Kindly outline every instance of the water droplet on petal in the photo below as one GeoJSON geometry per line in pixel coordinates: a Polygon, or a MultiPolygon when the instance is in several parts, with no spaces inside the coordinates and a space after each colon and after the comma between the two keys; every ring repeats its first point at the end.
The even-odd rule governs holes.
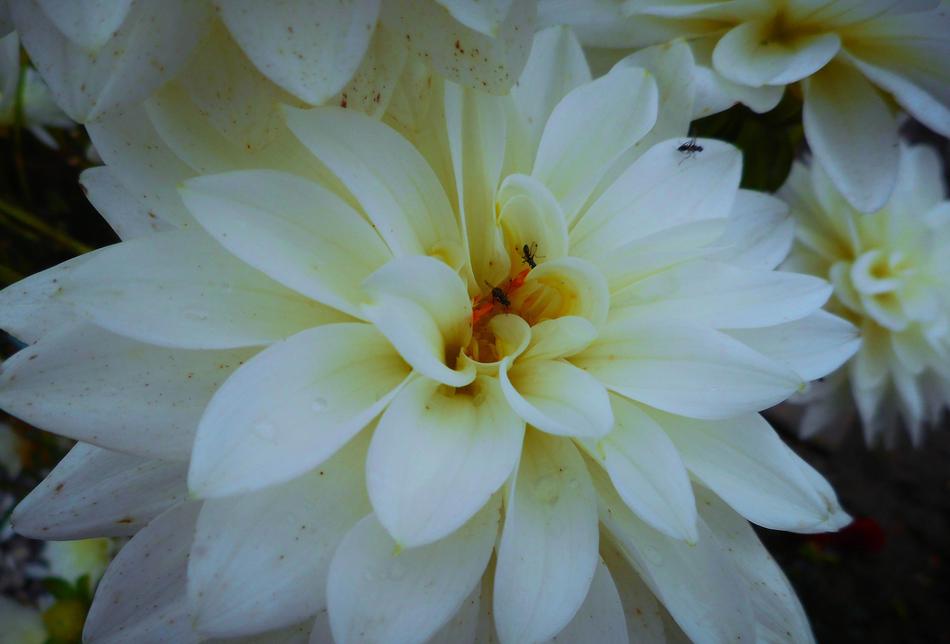
{"type": "Polygon", "coordinates": [[[274,424],[267,422],[262,422],[255,425],[253,429],[253,433],[260,438],[272,443],[277,443],[277,437],[276,428],[274,424]]]}
{"type": "Polygon", "coordinates": [[[185,317],[194,320],[203,321],[209,319],[209,314],[207,311],[196,309],[189,309],[184,312],[185,317]]]}
{"type": "Polygon", "coordinates": [[[660,566],[663,562],[663,556],[655,547],[647,545],[648,546],[644,546],[643,553],[645,558],[651,563],[656,566],[660,566]]]}
{"type": "Polygon", "coordinates": [[[533,490],[535,498],[541,503],[552,504],[556,503],[559,497],[559,492],[560,482],[557,476],[551,475],[546,475],[539,478],[535,481],[533,490]]]}
{"type": "Polygon", "coordinates": [[[328,402],[325,398],[319,397],[313,400],[311,404],[311,410],[314,412],[319,412],[325,409],[328,405],[328,402]]]}

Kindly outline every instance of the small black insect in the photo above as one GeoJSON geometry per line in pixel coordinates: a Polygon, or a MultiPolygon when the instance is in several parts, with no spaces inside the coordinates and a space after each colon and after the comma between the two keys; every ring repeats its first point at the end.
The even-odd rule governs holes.
{"type": "Polygon", "coordinates": [[[523,245],[521,253],[522,263],[528,264],[531,269],[536,268],[537,264],[536,262],[537,244],[536,242],[532,242],[529,246],[527,243],[523,245]]]}
{"type": "Polygon", "coordinates": [[[487,284],[491,289],[492,299],[496,302],[502,305],[507,308],[511,306],[511,303],[507,295],[503,289],[499,287],[492,287],[490,283],[486,282],[486,286],[487,284]]]}
{"type": "Polygon", "coordinates": [[[703,146],[697,144],[697,137],[693,137],[682,144],[676,149],[684,155],[680,162],[681,163],[686,159],[694,157],[698,153],[703,151],[703,146]]]}

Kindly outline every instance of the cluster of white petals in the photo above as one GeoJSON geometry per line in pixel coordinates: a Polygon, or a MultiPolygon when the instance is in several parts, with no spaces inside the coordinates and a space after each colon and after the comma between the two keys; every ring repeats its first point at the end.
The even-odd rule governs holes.
{"type": "Polygon", "coordinates": [[[899,178],[893,194],[881,210],[867,215],[855,211],[835,188],[821,164],[814,161],[810,168],[797,163],[780,195],[790,204],[797,226],[797,242],[786,267],[830,279],[836,291],[828,308],[861,328],[862,347],[847,366],[820,383],[816,383],[804,398],[808,405],[799,430],[804,437],[847,427],[844,418],[857,406],[868,443],[895,444],[901,419],[915,445],[921,443],[924,428],[937,422],[950,402],[950,373],[947,362],[950,343],[950,202],[946,197],[941,164],[934,150],[925,146],[901,146],[899,178]]]}
{"type": "Polygon", "coordinates": [[[881,90],[890,96],[905,110],[937,133],[950,136],[950,6],[938,0],[619,0],[541,0],[542,22],[573,24],[586,47],[624,50],[684,37],[698,60],[697,75],[717,112],[739,100],[758,112],[771,110],[778,103],[786,86],[799,81],[804,102],[803,123],[808,144],[839,191],[855,209],[872,213],[885,205],[897,181],[899,158],[895,114],[881,90]]]}
{"type": "Polygon", "coordinates": [[[793,226],[781,200],[739,188],[741,154],[726,143],[702,139],[699,154],[679,150],[698,95],[690,50],[683,44],[644,50],[595,81],[571,31],[555,27],[538,33],[521,79],[509,95],[493,96],[444,79],[418,59],[401,73],[381,121],[339,105],[301,109],[266,77],[224,13],[204,38],[204,53],[143,103],[89,123],[88,130],[106,165],[83,174],[86,191],[124,241],[49,269],[0,292],[0,326],[30,344],[3,364],[0,406],[31,423],[81,441],[14,513],[18,531],[47,540],[132,535],[103,578],[85,628],[89,642],[205,641],[258,636],[262,642],[567,642],[812,640],[795,594],[748,524],[804,532],[835,530],[848,520],[827,481],[787,448],[758,413],[839,367],[858,347],[856,328],[821,309],[833,289],[821,278],[776,270],[793,243],[793,226]]]}

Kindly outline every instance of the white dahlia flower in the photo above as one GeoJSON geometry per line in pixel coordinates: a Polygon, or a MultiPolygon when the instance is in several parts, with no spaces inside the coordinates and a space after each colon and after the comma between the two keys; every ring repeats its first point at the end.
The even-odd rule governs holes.
{"type": "Polygon", "coordinates": [[[701,140],[702,151],[681,152],[682,138],[656,140],[672,121],[657,104],[690,88],[682,47],[662,48],[641,56],[663,76],[626,64],[592,82],[579,45],[566,29],[539,33],[524,75],[510,96],[490,96],[429,76],[417,101],[394,107],[382,122],[340,107],[281,110],[266,148],[249,151],[210,126],[187,91],[163,93],[143,108],[89,129],[109,167],[86,178],[87,188],[125,240],[39,274],[0,292],[0,325],[32,344],[8,360],[0,377],[0,405],[32,423],[82,441],[16,511],[13,524],[24,534],[60,539],[132,535],[101,581],[85,630],[89,642],[192,642],[254,636],[265,642],[578,642],[775,640],[811,642],[811,632],[794,593],[747,523],[805,532],[834,530],[848,520],[826,481],[785,446],[758,413],[839,366],[856,348],[856,329],[820,309],[832,290],[823,279],[774,270],[792,245],[792,226],[779,199],[740,189],[741,153],[724,142],[701,140]]]}
{"type": "MultiPolygon", "coordinates": [[[[286,94],[284,101],[310,105],[330,103],[361,105],[367,111],[386,108],[396,81],[411,58],[422,60],[450,80],[491,93],[506,93],[519,75],[530,50],[537,0],[345,0],[68,0],[9,0],[13,19],[26,48],[63,110],[78,122],[95,121],[139,103],[181,72],[198,66],[221,74],[222,59],[206,45],[223,31],[257,69],[286,94]]],[[[234,56],[226,65],[235,66],[234,56]]]]}
{"type": "Polygon", "coordinates": [[[929,146],[901,146],[898,184],[887,204],[877,212],[866,216],[855,211],[834,187],[820,163],[813,162],[809,168],[797,163],[781,193],[790,206],[797,225],[797,242],[787,264],[790,269],[814,274],[830,280],[835,290],[828,309],[860,326],[864,343],[849,363],[822,383],[815,383],[804,399],[809,404],[800,426],[801,434],[808,437],[842,424],[842,418],[857,406],[867,442],[894,444],[901,418],[914,444],[920,444],[925,426],[936,424],[950,402],[950,370],[946,359],[950,353],[950,204],[946,197],[940,160],[929,146]]]}
{"type": "Polygon", "coordinates": [[[738,99],[758,111],[767,111],[776,105],[785,86],[800,81],[804,102],[803,120],[806,140],[837,188],[854,207],[864,212],[876,211],[885,204],[896,182],[899,157],[894,114],[881,90],[927,127],[948,137],[950,129],[950,8],[938,0],[687,0],[541,0],[542,22],[574,24],[585,46],[615,48],[641,47],[681,36],[689,41],[698,60],[712,69],[696,68],[708,94],[721,96],[721,108],[738,99]]]}

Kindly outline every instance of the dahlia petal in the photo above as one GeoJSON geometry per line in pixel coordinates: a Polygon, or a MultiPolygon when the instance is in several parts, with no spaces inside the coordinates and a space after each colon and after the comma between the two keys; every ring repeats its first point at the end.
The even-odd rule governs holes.
{"type": "Polygon", "coordinates": [[[715,257],[744,268],[766,270],[773,270],[786,258],[794,242],[795,226],[788,207],[782,200],[767,194],[749,190],[740,189],[737,194],[731,215],[721,243],[729,246],[715,257]]]}
{"type": "Polygon", "coordinates": [[[727,333],[753,349],[789,367],[805,380],[813,380],[827,375],[845,363],[858,349],[861,343],[858,329],[845,320],[819,309],[806,317],[794,321],[765,328],[732,330],[727,333]]]}
{"type": "Polygon", "coordinates": [[[17,353],[6,362],[0,380],[0,404],[6,411],[47,430],[107,448],[151,458],[185,461],[189,456],[196,426],[214,392],[235,369],[255,353],[253,349],[194,351],[170,349],[143,344],[87,324],[78,324],[51,334],[36,344],[17,353]]]}
{"type": "Polygon", "coordinates": [[[93,255],[87,254],[78,256],[19,281],[0,290],[0,328],[25,343],[32,344],[54,332],[76,324],[82,320],[81,314],[73,307],[57,296],[61,291],[61,284],[74,269],[89,259],[93,255]]]}
{"type": "Polygon", "coordinates": [[[696,505],[686,469],[676,449],[661,427],[634,403],[616,395],[611,395],[610,400],[616,422],[610,434],[596,442],[585,442],[588,453],[606,469],[618,493],[627,505],[648,525],[672,538],[695,543],[697,538],[696,523],[696,505]]]}
{"type": "Polygon", "coordinates": [[[114,171],[107,166],[98,166],[83,171],[80,176],[80,183],[89,201],[110,225],[120,239],[126,240],[156,232],[161,232],[171,229],[171,225],[148,212],[144,205],[120,183],[114,171]]]}
{"type": "Polygon", "coordinates": [[[637,401],[674,413],[696,418],[727,418],[743,413],[765,409],[785,399],[804,383],[794,372],[752,350],[725,334],[704,327],[659,321],[631,321],[624,323],[609,323],[598,339],[587,349],[571,358],[571,362],[594,375],[610,390],[637,401]]]}
{"type": "Polygon", "coordinates": [[[334,641],[340,644],[361,641],[397,642],[426,640],[449,622],[476,587],[489,560],[497,533],[499,506],[497,500],[488,504],[462,528],[446,538],[426,546],[401,550],[373,515],[365,517],[348,533],[334,554],[328,578],[328,607],[334,641]]]}
{"type": "Polygon", "coordinates": [[[581,351],[592,343],[597,338],[597,331],[593,324],[586,318],[578,316],[565,316],[541,321],[530,328],[530,341],[524,352],[519,356],[521,360],[549,360],[573,355],[581,351]]]}
{"type": "Polygon", "coordinates": [[[613,294],[612,301],[616,319],[651,317],[656,320],[677,321],[720,328],[741,329],[767,327],[800,319],[819,309],[832,293],[832,286],[824,280],[814,276],[794,273],[740,268],[730,264],[702,259],[682,264],[658,273],[613,294]]]}
{"type": "Polygon", "coordinates": [[[569,440],[531,431],[525,438],[525,446],[515,479],[511,482],[506,505],[506,519],[497,553],[493,602],[495,623],[501,642],[516,642],[544,640],[554,636],[568,625],[583,603],[596,570],[599,533],[597,525],[595,495],[585,463],[569,440]]]}
{"type": "Polygon", "coordinates": [[[568,254],[568,240],[567,227],[560,205],[545,185],[531,176],[520,174],[508,174],[497,191],[497,201],[501,208],[498,221],[508,242],[515,246],[507,249],[509,261],[524,268],[530,266],[525,262],[523,246],[527,245],[539,264],[559,259],[568,254]]]}
{"type": "Polygon", "coordinates": [[[110,565],[98,586],[85,623],[82,639],[107,644],[120,644],[124,642],[148,642],[171,641],[187,644],[196,644],[203,639],[193,630],[186,591],[187,560],[201,503],[187,503],[170,509],[152,521],[125,545],[110,565]]]}
{"type": "MultiPolygon", "coordinates": [[[[92,121],[107,113],[131,106],[144,99],[161,84],[170,79],[187,60],[192,49],[199,39],[212,13],[208,4],[172,0],[161,4],[143,3],[134,4],[119,28],[109,33],[109,39],[95,51],[87,50],[80,44],[71,42],[51,21],[38,2],[28,1],[11,3],[11,8],[18,33],[33,62],[42,75],[58,105],[74,120],[81,122],[92,121]],[[175,42],[175,46],[168,46],[169,39],[175,42]]],[[[83,15],[88,15],[86,8],[77,9],[83,15]]]]}
{"type": "Polygon", "coordinates": [[[134,0],[81,0],[77,1],[61,0],[37,0],[46,16],[66,38],[84,49],[95,49],[105,44],[120,26],[128,14],[134,0]]]}
{"type": "Polygon", "coordinates": [[[187,465],[183,463],[146,459],[79,443],[67,454],[46,478],[17,505],[10,521],[17,532],[32,538],[50,540],[67,540],[109,536],[131,536],[164,511],[184,501],[187,496],[186,478],[187,465]]]}
{"type": "Polygon", "coordinates": [[[188,181],[181,190],[185,204],[203,227],[234,255],[291,289],[341,311],[359,317],[362,281],[391,258],[390,252],[380,237],[364,219],[341,199],[318,184],[290,174],[258,170],[199,177],[188,181]]]}
{"type": "Polygon", "coordinates": [[[765,420],[758,414],[750,414],[720,421],[699,421],[650,411],[651,415],[664,429],[678,450],[686,466],[697,480],[708,487],[748,520],[767,528],[800,532],[822,532],[826,521],[840,510],[836,499],[830,498],[803,473],[800,463],[765,420]]]}
{"type": "Polygon", "coordinates": [[[489,0],[485,2],[473,3],[466,0],[435,0],[447,9],[456,20],[467,27],[488,36],[494,36],[503,22],[514,0],[489,0]]]}
{"type": "Polygon", "coordinates": [[[511,90],[511,95],[517,107],[527,134],[527,146],[532,158],[536,153],[545,125],[556,106],[572,89],[591,81],[591,74],[581,46],[570,27],[554,26],[535,33],[530,54],[521,77],[511,90]]]}
{"type": "Polygon", "coordinates": [[[719,40],[713,52],[712,60],[716,70],[726,78],[737,83],[758,87],[764,85],[784,85],[804,79],[821,69],[837,54],[841,47],[841,38],[835,33],[819,33],[795,37],[793,42],[786,43],[773,37],[774,18],[770,16],[766,19],[752,20],[734,27],[719,40]]]}
{"type": "Polygon", "coordinates": [[[512,409],[528,423],[547,433],[563,436],[591,437],[595,438],[604,436],[609,432],[614,422],[606,389],[591,375],[564,361],[539,359],[531,360],[518,360],[512,364],[510,358],[505,358],[499,369],[499,378],[504,395],[512,409]]]}
{"type": "Polygon", "coordinates": [[[747,521],[707,489],[698,485],[696,493],[702,519],[708,525],[720,547],[736,568],[747,589],[756,618],[757,626],[757,636],[760,640],[791,642],[798,644],[808,644],[814,641],[807,618],[793,588],[775,561],[763,546],[747,521]]]}
{"type": "Polygon", "coordinates": [[[628,636],[632,642],[647,644],[670,644],[673,640],[664,636],[664,624],[661,617],[663,610],[658,604],[652,592],[612,541],[604,539],[601,550],[604,561],[615,583],[624,611],[628,636]]]}
{"type": "Polygon", "coordinates": [[[349,109],[358,110],[374,118],[383,118],[387,113],[394,96],[396,96],[409,60],[409,51],[404,40],[399,35],[377,22],[371,41],[359,67],[350,80],[337,95],[331,98],[326,104],[344,105],[349,109]]]}
{"type": "Polygon", "coordinates": [[[263,5],[252,0],[229,0],[218,5],[219,15],[243,50],[259,69],[273,81],[305,102],[316,105],[324,102],[342,89],[357,70],[368,47],[376,25],[380,0],[355,0],[344,5],[313,3],[308,0],[292,0],[279,3],[263,5]],[[301,16],[306,16],[307,25],[300,25],[301,16]]]}
{"type": "Polygon", "coordinates": [[[255,635],[237,638],[215,638],[203,640],[203,644],[307,644],[312,641],[321,644],[325,644],[331,641],[328,630],[325,638],[311,640],[311,637],[316,630],[312,618],[304,622],[290,627],[255,635]]]}
{"type": "Polygon", "coordinates": [[[659,601],[669,612],[691,641],[755,641],[755,621],[749,595],[732,562],[723,554],[709,528],[700,519],[697,524],[699,537],[695,545],[668,538],[640,521],[626,506],[613,489],[606,474],[593,470],[594,483],[597,490],[600,520],[659,601]]]}
{"type": "Polygon", "coordinates": [[[495,284],[509,272],[505,263],[506,253],[500,238],[496,217],[495,199],[504,160],[506,136],[505,105],[501,98],[461,87],[452,83],[445,83],[444,105],[447,130],[465,246],[469,249],[471,267],[476,286],[485,281],[495,284]]]}
{"type": "Polygon", "coordinates": [[[144,107],[137,106],[87,125],[86,130],[96,150],[121,184],[131,193],[141,200],[142,205],[150,213],[175,227],[188,227],[196,224],[184,206],[176,189],[177,184],[194,175],[193,170],[175,155],[159,134],[144,107]]]}
{"type": "Polygon", "coordinates": [[[704,139],[697,142],[704,148],[693,158],[687,158],[677,149],[683,141],[675,139],[658,143],[648,150],[623,172],[611,186],[598,198],[575,224],[570,232],[571,252],[580,257],[595,258],[634,240],[687,223],[709,219],[722,219],[728,217],[732,209],[741,175],[742,158],[738,149],[726,143],[704,139]],[[657,217],[656,212],[664,212],[664,217],[657,217]]]}
{"type": "Polygon", "coordinates": [[[215,394],[202,417],[195,440],[189,476],[190,490],[202,497],[218,497],[247,492],[292,480],[328,459],[386,407],[410,371],[381,334],[368,324],[334,324],[307,330],[265,349],[233,374],[215,394]]]}
{"type": "Polygon", "coordinates": [[[449,202],[437,178],[421,154],[406,140],[389,127],[364,115],[340,108],[316,108],[307,111],[287,108],[285,112],[288,126],[307,148],[331,170],[357,199],[376,228],[396,256],[426,254],[447,243],[461,243],[461,237],[449,202]]]}
{"type": "Polygon", "coordinates": [[[606,644],[625,644],[629,643],[624,610],[617,588],[607,568],[602,561],[598,561],[597,567],[586,599],[568,625],[553,638],[549,639],[546,644],[552,644],[558,642],[596,642],[606,644]]]}
{"type": "MultiPolygon", "coordinates": [[[[417,56],[431,65],[440,76],[469,88],[497,95],[506,94],[521,74],[531,48],[536,8],[534,0],[511,0],[504,15],[495,14],[500,20],[490,36],[459,21],[445,6],[434,6],[430,0],[387,0],[381,4],[381,22],[411,45],[417,56]]],[[[487,3],[461,2],[453,0],[453,4],[476,10],[487,3]]]]}
{"type": "Polygon", "coordinates": [[[419,377],[401,390],[383,414],[375,431],[366,464],[366,481],[376,517],[400,547],[415,548],[441,539],[458,529],[483,507],[511,474],[520,454],[525,424],[508,405],[495,378],[479,377],[470,386],[471,392],[445,390],[438,382],[419,377]]]}
{"type": "Polygon", "coordinates": [[[472,644],[475,640],[481,612],[481,604],[482,586],[480,582],[475,589],[463,603],[461,607],[452,619],[439,630],[434,636],[427,640],[425,644],[472,644]]]}
{"type": "Polygon", "coordinates": [[[474,365],[466,364],[453,368],[445,364],[457,359],[462,347],[466,346],[471,336],[471,305],[465,285],[457,273],[442,262],[431,257],[414,256],[400,258],[389,262],[367,278],[363,284],[369,302],[362,306],[362,311],[389,340],[404,359],[423,375],[451,386],[465,386],[475,378],[474,365]]]}
{"type": "Polygon", "coordinates": [[[546,184],[561,204],[566,220],[573,221],[603,175],[617,156],[635,143],[651,129],[657,118],[658,93],[655,81],[644,70],[636,68],[617,68],[601,78],[573,89],[557,104],[544,127],[531,175],[546,184]]]}
{"type": "Polygon", "coordinates": [[[118,334],[155,344],[188,349],[222,349],[266,344],[289,336],[300,330],[326,323],[348,320],[347,316],[309,300],[280,285],[228,254],[210,236],[198,231],[171,231],[135,239],[98,250],[68,275],[62,282],[62,298],[74,305],[97,324],[118,334]]]}
{"type": "Polygon", "coordinates": [[[344,536],[370,509],[363,482],[365,455],[369,437],[360,436],[352,441],[319,467],[289,482],[245,495],[205,501],[200,512],[188,566],[188,595],[195,614],[195,627],[203,634],[221,637],[253,634],[292,625],[314,615],[326,603],[326,580],[333,552],[344,536]]]}
{"type": "Polygon", "coordinates": [[[541,318],[552,318],[564,316],[576,316],[585,318],[596,328],[602,327],[607,318],[611,302],[607,283],[601,271],[589,261],[576,257],[567,256],[556,260],[542,262],[528,274],[523,287],[512,296],[512,301],[515,306],[523,309],[534,308],[541,308],[541,318]],[[535,298],[536,288],[556,290],[560,297],[553,315],[548,309],[545,297],[535,298]]]}
{"type": "Polygon", "coordinates": [[[803,83],[804,92],[803,123],[807,140],[816,158],[831,178],[835,186],[851,205],[863,212],[875,212],[886,203],[894,187],[898,175],[899,149],[895,120],[883,99],[857,69],[847,64],[834,62],[803,83]],[[874,132],[876,136],[868,136],[868,132],[874,132]]]}

